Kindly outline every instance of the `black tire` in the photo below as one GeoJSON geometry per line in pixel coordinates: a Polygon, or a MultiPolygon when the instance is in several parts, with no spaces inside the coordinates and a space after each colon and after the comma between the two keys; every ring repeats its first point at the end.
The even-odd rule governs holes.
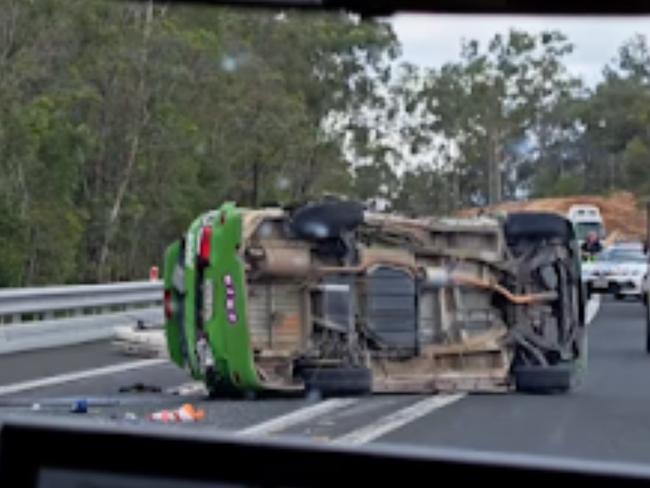
{"type": "Polygon", "coordinates": [[[310,203],[295,210],[291,216],[290,225],[291,230],[298,236],[304,239],[316,241],[339,238],[343,232],[357,228],[363,221],[363,205],[354,201],[345,201],[333,200],[310,203]]]}
{"type": "Polygon", "coordinates": [[[549,366],[518,366],[513,369],[513,376],[516,388],[519,392],[543,394],[566,393],[572,389],[575,383],[575,379],[576,375],[573,363],[566,363],[549,366]]]}
{"type": "Polygon", "coordinates": [[[370,394],[372,390],[372,373],[370,369],[363,367],[342,367],[338,368],[306,368],[301,373],[307,394],[315,392],[323,396],[357,396],[370,394]]]}
{"type": "Polygon", "coordinates": [[[625,300],[625,296],[619,293],[617,293],[616,295],[615,293],[615,298],[617,301],[621,301],[625,300]]]}
{"type": "Polygon", "coordinates": [[[523,362],[517,361],[513,366],[511,372],[517,391],[529,393],[544,394],[567,393],[575,387],[586,369],[587,353],[585,329],[585,299],[584,294],[585,288],[581,281],[574,281],[567,269],[567,264],[556,262],[558,282],[556,289],[558,294],[558,299],[553,305],[554,314],[557,318],[557,349],[537,349],[537,357],[524,349],[535,347],[533,342],[517,352],[523,353],[523,362]],[[570,346],[571,357],[561,358],[570,346]]]}
{"type": "Polygon", "coordinates": [[[518,212],[509,215],[504,228],[508,242],[515,242],[523,238],[528,239],[541,240],[545,239],[558,238],[564,242],[569,242],[575,239],[575,234],[569,221],[563,217],[556,214],[540,212],[518,212]]]}

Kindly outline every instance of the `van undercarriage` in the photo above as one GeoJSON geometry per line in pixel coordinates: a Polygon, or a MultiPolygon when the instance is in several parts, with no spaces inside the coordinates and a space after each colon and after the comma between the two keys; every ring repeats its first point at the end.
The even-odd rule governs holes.
{"type": "Polygon", "coordinates": [[[504,221],[493,218],[463,219],[409,219],[391,215],[367,213],[355,202],[323,201],[290,210],[274,209],[248,210],[229,205],[196,220],[185,238],[168,249],[165,278],[168,319],[166,326],[170,356],[217,394],[228,391],[313,390],[335,394],[361,394],[371,392],[505,391],[517,389],[565,391],[572,387],[584,356],[584,302],[575,236],[567,219],[551,214],[512,214],[504,221]]]}

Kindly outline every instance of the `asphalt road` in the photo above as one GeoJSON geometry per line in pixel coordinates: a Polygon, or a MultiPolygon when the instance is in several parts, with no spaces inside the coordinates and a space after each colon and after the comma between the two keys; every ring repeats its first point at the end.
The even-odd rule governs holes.
{"type": "Polygon", "coordinates": [[[478,396],[469,398],[426,418],[412,423],[382,439],[386,442],[407,442],[411,444],[462,447],[484,450],[515,452],[605,460],[650,462],[650,357],[644,351],[645,326],[640,303],[609,303],[603,304],[599,314],[591,326],[589,354],[589,372],[580,388],[568,395],[554,396],[513,395],[507,396],[478,396]]]}
{"type": "Polygon", "coordinates": [[[83,416],[106,422],[147,424],[146,415],[162,408],[176,408],[186,401],[206,410],[205,421],[194,424],[170,425],[170,429],[182,428],[233,432],[237,435],[262,436],[276,435],[306,437],[319,442],[408,444],[418,446],[445,447],[600,460],[650,463],[650,357],[644,353],[644,324],[642,304],[635,302],[617,303],[605,300],[590,327],[589,371],[582,385],[571,394],[546,396],[515,394],[481,395],[398,396],[392,395],[353,399],[319,399],[206,400],[201,391],[193,389],[180,396],[172,391],[180,385],[191,386],[190,380],[183,371],[161,360],[138,360],[117,355],[104,343],[0,357],[0,422],[16,414],[70,416],[69,406],[75,399],[84,398],[91,402],[90,412],[83,416]],[[119,393],[119,388],[137,383],[159,387],[160,393],[119,393]],[[124,420],[128,412],[132,419],[124,420]]]}
{"type": "Polygon", "coordinates": [[[0,355],[0,385],[5,385],[55,375],[120,363],[130,362],[132,358],[115,354],[106,341],[100,341],[69,347],[0,355]]]}

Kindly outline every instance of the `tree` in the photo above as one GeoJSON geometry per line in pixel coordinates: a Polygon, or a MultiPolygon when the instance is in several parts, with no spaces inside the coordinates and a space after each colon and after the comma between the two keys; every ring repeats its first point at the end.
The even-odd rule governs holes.
{"type": "Polygon", "coordinates": [[[0,221],[0,241],[6,245],[0,261],[0,285],[71,281],[99,281],[128,279],[145,275],[148,266],[160,261],[165,246],[184,231],[186,224],[198,213],[229,199],[252,207],[270,201],[285,203],[317,197],[328,192],[351,193],[350,156],[341,149],[347,129],[334,123],[377,103],[377,94],[397,44],[388,23],[366,22],[345,14],[319,15],[257,13],[190,7],[170,7],[151,2],[137,4],[91,0],[27,2],[0,0],[0,150],[2,171],[0,209],[7,211],[0,221]]]}
{"type": "Polygon", "coordinates": [[[647,156],[650,146],[650,134],[647,129],[650,118],[650,78],[648,74],[649,57],[646,39],[642,36],[636,36],[620,47],[618,58],[603,68],[604,80],[596,86],[595,90],[578,104],[574,113],[580,129],[565,147],[580,155],[582,164],[574,167],[575,173],[585,180],[585,191],[598,193],[623,189],[630,190],[642,196],[648,196],[647,156]]]}
{"type": "Polygon", "coordinates": [[[536,36],[512,29],[506,37],[497,33],[484,49],[474,40],[463,42],[460,61],[426,72],[422,83],[411,83],[415,88],[409,96],[412,104],[422,106],[432,117],[417,116],[423,123],[412,125],[407,136],[419,145],[429,145],[429,150],[447,159],[445,169],[456,205],[475,204],[483,205],[501,201],[504,197],[513,198],[528,185],[527,179],[534,174],[536,165],[546,165],[550,159],[550,149],[554,140],[562,137],[559,127],[566,122],[557,109],[575,96],[580,87],[579,82],[570,76],[563,65],[562,58],[571,52],[572,46],[559,32],[544,32],[536,36]],[[440,136],[448,143],[440,144],[440,136]]]}
{"type": "Polygon", "coordinates": [[[585,91],[563,65],[572,43],[557,31],[534,35],[517,31],[495,36],[486,46],[470,40],[462,44],[460,59],[433,70],[397,62],[400,45],[388,23],[344,14],[265,13],[217,8],[92,0],[0,0],[0,286],[121,280],[144,277],[149,266],[160,262],[165,248],[197,214],[231,200],[247,206],[298,203],[333,193],[359,199],[374,207],[416,215],[444,215],[461,208],[530,195],[540,196],[628,189],[648,196],[647,160],[650,153],[650,99],[649,52],[645,38],[637,36],[622,46],[618,58],[606,67],[604,80],[591,92],[585,91]]]}

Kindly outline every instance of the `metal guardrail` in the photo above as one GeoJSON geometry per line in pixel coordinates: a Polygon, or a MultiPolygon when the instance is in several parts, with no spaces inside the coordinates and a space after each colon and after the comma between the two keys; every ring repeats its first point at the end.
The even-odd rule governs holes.
{"type": "Polygon", "coordinates": [[[147,325],[163,325],[163,286],[161,281],[142,281],[95,285],[81,285],[12,289],[0,289],[0,354],[76,344],[113,337],[116,326],[135,325],[139,321],[147,325]]]}
{"type": "Polygon", "coordinates": [[[0,355],[4,354],[81,344],[88,342],[111,339],[115,337],[115,332],[122,326],[133,326],[139,321],[149,324],[162,324],[163,318],[162,307],[153,309],[149,308],[111,314],[95,315],[65,319],[27,322],[21,324],[0,326],[0,355]]]}
{"type": "Polygon", "coordinates": [[[22,322],[32,317],[36,320],[53,317],[59,312],[68,312],[71,316],[87,313],[108,311],[113,312],[138,307],[147,307],[161,304],[163,297],[163,286],[161,281],[143,281],[93,285],[79,285],[31,288],[0,289],[0,318],[4,322],[22,322]]]}

